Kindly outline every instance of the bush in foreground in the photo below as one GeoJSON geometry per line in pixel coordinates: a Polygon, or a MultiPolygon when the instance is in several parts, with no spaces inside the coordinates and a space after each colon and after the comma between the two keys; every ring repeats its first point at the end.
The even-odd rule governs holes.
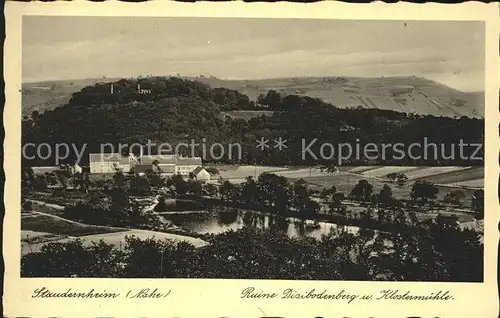
{"type": "Polygon", "coordinates": [[[483,248],[475,232],[458,230],[443,218],[425,227],[395,235],[375,235],[373,231],[363,230],[356,235],[344,232],[336,236],[326,237],[321,241],[310,238],[289,238],[285,233],[275,229],[265,231],[248,228],[235,232],[231,231],[211,237],[207,246],[198,248],[186,243],[175,243],[171,241],[141,240],[130,236],[124,248],[120,249],[101,242],[85,248],[81,242],[47,244],[39,253],[26,254],[22,259],[22,277],[129,277],[152,278],[209,278],[254,279],[323,280],[449,281],[482,281],[483,248]]]}

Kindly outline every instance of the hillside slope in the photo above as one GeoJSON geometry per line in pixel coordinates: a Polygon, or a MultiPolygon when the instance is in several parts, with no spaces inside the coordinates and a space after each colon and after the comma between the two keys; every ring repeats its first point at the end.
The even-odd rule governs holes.
{"type": "Polygon", "coordinates": [[[22,116],[29,116],[34,111],[43,112],[46,110],[50,110],[68,103],[73,93],[79,91],[85,87],[94,85],[100,82],[116,81],[118,79],[84,79],[61,81],[49,81],[45,82],[23,83],[22,86],[22,116]]]}
{"type": "Polygon", "coordinates": [[[447,86],[424,78],[414,77],[353,78],[347,77],[317,78],[294,78],[255,80],[223,80],[211,77],[199,77],[195,79],[214,87],[224,87],[237,90],[246,95],[252,100],[256,100],[259,94],[265,94],[270,90],[277,90],[281,95],[296,94],[319,98],[338,107],[356,107],[386,109],[402,112],[428,115],[453,117],[457,116],[478,117],[484,117],[484,93],[457,91],[447,86]]]}

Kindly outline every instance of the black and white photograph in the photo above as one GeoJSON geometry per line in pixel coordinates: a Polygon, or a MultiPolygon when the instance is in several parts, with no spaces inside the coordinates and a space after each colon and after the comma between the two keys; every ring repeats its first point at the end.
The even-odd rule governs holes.
{"type": "MultiPolygon", "coordinates": [[[[109,278],[171,278],[332,281],[484,282],[484,216],[497,210],[485,211],[485,21],[167,17],[26,15],[22,18],[21,161],[20,277],[109,278]]],[[[245,298],[259,297],[251,287],[243,291],[245,298]]],[[[288,298],[299,298],[292,289],[288,298]]]]}

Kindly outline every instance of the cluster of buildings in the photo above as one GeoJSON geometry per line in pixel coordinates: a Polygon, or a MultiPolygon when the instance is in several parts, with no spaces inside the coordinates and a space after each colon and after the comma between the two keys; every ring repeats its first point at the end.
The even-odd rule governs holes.
{"type": "Polygon", "coordinates": [[[133,153],[126,157],[118,153],[91,153],[89,156],[89,163],[90,173],[113,173],[117,171],[130,172],[139,174],[143,174],[149,170],[157,172],[164,176],[170,176],[178,174],[186,177],[192,175],[198,180],[203,181],[210,181],[210,174],[202,167],[202,161],[200,157],[185,157],[178,155],[143,155],[136,157],[133,153]]]}

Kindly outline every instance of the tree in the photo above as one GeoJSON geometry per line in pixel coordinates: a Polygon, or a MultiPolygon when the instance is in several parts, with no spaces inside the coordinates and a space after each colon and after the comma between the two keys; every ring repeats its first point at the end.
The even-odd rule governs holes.
{"type": "Polygon", "coordinates": [[[357,184],[355,185],[351,191],[350,196],[354,197],[356,200],[361,201],[369,201],[371,197],[371,195],[373,191],[373,186],[366,180],[359,180],[357,184]]]}
{"type": "Polygon", "coordinates": [[[325,172],[332,173],[336,173],[338,172],[338,168],[333,164],[327,164],[329,165],[324,165],[320,167],[320,171],[325,172]]]}
{"type": "Polygon", "coordinates": [[[342,203],[346,198],[344,193],[336,192],[333,196],[332,201],[330,205],[330,209],[331,211],[335,211],[338,213],[342,212],[346,212],[346,210],[342,203]]]}
{"type": "Polygon", "coordinates": [[[161,196],[158,200],[158,204],[154,207],[154,211],[158,212],[162,212],[167,211],[168,208],[165,197],[163,196],[161,196]]]}
{"type": "MultiPolygon", "coordinates": [[[[133,178],[130,185],[130,191],[132,194],[141,196],[150,195],[152,192],[151,185],[148,178],[145,176],[136,175],[133,178]]],[[[126,191],[126,190],[122,188],[118,188],[122,191],[126,191]]]]}
{"type": "Polygon", "coordinates": [[[40,114],[39,111],[35,110],[34,111],[33,110],[31,114],[31,118],[34,122],[35,121],[38,119],[40,114]]]}
{"type": "Polygon", "coordinates": [[[65,171],[64,167],[60,167],[62,168],[59,170],[54,171],[55,174],[59,183],[65,188],[67,188],[68,175],[66,169],[65,171]]]}
{"type": "Polygon", "coordinates": [[[34,187],[34,183],[35,175],[33,169],[30,167],[23,167],[22,171],[21,180],[21,185],[23,188],[30,189],[34,187]]]}
{"type": "Polygon", "coordinates": [[[37,175],[35,176],[34,185],[34,189],[37,191],[43,191],[47,189],[47,183],[45,175],[37,175]]]}
{"type": "Polygon", "coordinates": [[[281,107],[283,110],[298,109],[305,103],[305,101],[303,97],[296,95],[286,95],[281,101],[281,107]]]}
{"type": "Polygon", "coordinates": [[[90,181],[90,177],[88,172],[83,172],[82,174],[81,172],[79,179],[78,177],[77,187],[83,192],[87,193],[91,183],[90,181]]]}
{"type": "Polygon", "coordinates": [[[308,188],[307,181],[301,179],[297,181],[292,185],[292,194],[293,196],[292,201],[292,205],[297,211],[299,215],[303,213],[317,213],[319,209],[319,204],[316,202],[310,199],[310,194],[308,188]]]}
{"type": "Polygon", "coordinates": [[[335,194],[337,190],[335,186],[332,185],[330,188],[324,188],[322,189],[320,194],[321,198],[325,199],[326,200],[332,200],[332,199],[335,194]]]}
{"type": "Polygon", "coordinates": [[[243,186],[241,196],[243,202],[248,203],[256,203],[259,195],[259,189],[257,184],[253,178],[254,177],[248,176],[246,179],[246,181],[243,186]]]}
{"type": "Polygon", "coordinates": [[[436,199],[437,195],[439,192],[439,188],[438,188],[431,182],[423,180],[417,180],[413,185],[410,195],[413,200],[421,200],[422,202],[426,202],[430,199],[436,199]]]}
{"type": "Polygon", "coordinates": [[[113,176],[113,184],[115,187],[125,189],[127,186],[127,184],[125,176],[122,171],[117,171],[113,176]]]}
{"type": "Polygon", "coordinates": [[[386,221],[388,216],[387,211],[382,208],[379,208],[377,211],[377,217],[379,222],[381,223],[386,221]]]}
{"type": "Polygon", "coordinates": [[[271,110],[279,110],[281,107],[281,96],[277,91],[273,90],[269,90],[264,101],[261,104],[267,105],[271,110]]]}
{"type": "Polygon", "coordinates": [[[22,199],[21,209],[23,213],[31,212],[32,210],[32,202],[24,199],[22,199]]]}
{"type": "Polygon", "coordinates": [[[257,104],[262,105],[267,105],[266,102],[266,95],[265,95],[261,93],[260,93],[257,98],[256,100],[257,104]]]}
{"type": "Polygon", "coordinates": [[[387,177],[391,182],[395,183],[400,186],[404,186],[406,183],[408,179],[408,177],[403,173],[399,173],[395,172],[393,173],[389,173],[387,176],[387,177]]]}
{"type": "Polygon", "coordinates": [[[380,191],[378,197],[378,201],[383,204],[387,205],[391,203],[393,199],[392,192],[391,188],[387,185],[385,184],[381,190],[380,191]]]}
{"type": "Polygon", "coordinates": [[[204,189],[207,195],[210,196],[216,196],[218,194],[218,190],[216,185],[209,183],[204,185],[204,189]]]}
{"type": "Polygon", "coordinates": [[[413,226],[415,226],[419,224],[419,221],[417,215],[415,211],[412,210],[408,212],[410,220],[411,220],[413,226]]]}
{"type": "Polygon", "coordinates": [[[444,199],[444,200],[446,203],[450,203],[458,205],[461,205],[461,200],[465,198],[466,197],[465,193],[461,190],[454,190],[448,193],[447,193],[444,199]]]}
{"type": "Polygon", "coordinates": [[[219,170],[217,168],[213,167],[207,167],[204,169],[212,175],[212,176],[215,175],[219,174],[219,170]]]}
{"type": "Polygon", "coordinates": [[[188,189],[188,184],[180,174],[176,174],[171,177],[170,181],[175,188],[176,193],[179,195],[184,195],[187,193],[188,189]]]}
{"type": "Polygon", "coordinates": [[[474,192],[471,199],[471,207],[478,215],[479,220],[484,218],[484,190],[480,189],[475,191],[474,192]]]}
{"type": "Polygon", "coordinates": [[[290,193],[288,180],[284,177],[269,173],[262,173],[258,178],[259,191],[261,203],[278,211],[287,211],[289,207],[290,199],[290,193]]]}
{"type": "Polygon", "coordinates": [[[160,187],[164,186],[165,182],[165,181],[161,176],[162,171],[160,167],[159,166],[158,160],[155,160],[152,165],[152,169],[146,169],[145,174],[148,179],[151,186],[156,187],[160,187]]]}
{"type": "Polygon", "coordinates": [[[392,173],[390,173],[385,176],[392,182],[395,182],[397,178],[398,173],[394,172],[392,173]]]}
{"type": "Polygon", "coordinates": [[[230,201],[234,201],[237,196],[238,191],[237,190],[236,186],[232,183],[227,180],[222,183],[222,184],[220,188],[220,193],[222,197],[223,200],[230,201]]]}
{"type": "Polygon", "coordinates": [[[202,183],[194,180],[189,180],[187,183],[188,192],[195,196],[196,197],[200,197],[202,193],[202,183]]]}

